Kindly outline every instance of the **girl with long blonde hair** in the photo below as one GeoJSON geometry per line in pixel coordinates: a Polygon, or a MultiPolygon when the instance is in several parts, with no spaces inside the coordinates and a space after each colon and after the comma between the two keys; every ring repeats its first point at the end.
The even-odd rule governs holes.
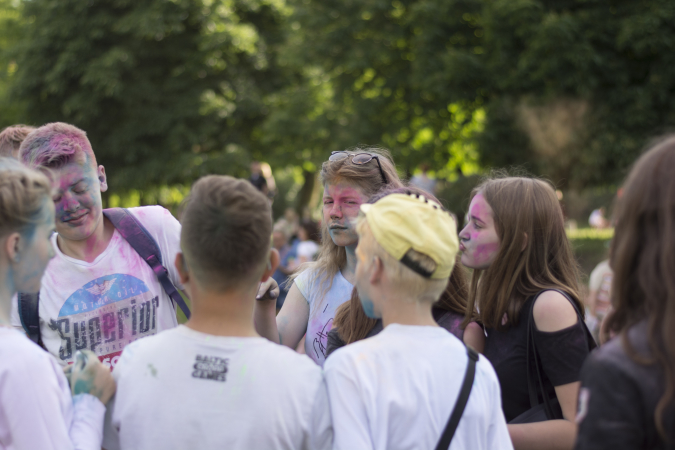
{"type": "Polygon", "coordinates": [[[293,278],[293,284],[279,313],[275,318],[274,302],[267,295],[256,304],[255,317],[256,329],[263,337],[295,349],[305,334],[305,352],[318,364],[323,365],[326,356],[327,336],[332,326],[337,307],[348,300],[351,295],[356,262],[355,249],[358,243],[358,237],[354,228],[354,220],[358,215],[360,205],[384,187],[403,187],[388,151],[377,148],[354,148],[346,151],[333,152],[327,161],[323,163],[320,175],[324,189],[323,198],[322,240],[317,260],[303,265],[293,278]]]}

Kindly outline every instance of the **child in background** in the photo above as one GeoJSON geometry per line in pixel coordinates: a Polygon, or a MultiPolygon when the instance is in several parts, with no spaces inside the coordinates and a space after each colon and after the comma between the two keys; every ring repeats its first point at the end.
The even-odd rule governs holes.
{"type": "Polygon", "coordinates": [[[30,341],[23,332],[13,329],[10,324],[11,299],[18,291],[35,292],[40,289],[41,278],[48,263],[54,254],[49,238],[54,230],[54,208],[51,198],[51,185],[44,175],[26,168],[16,161],[0,157],[0,448],[53,450],[72,449],[101,449],[105,404],[115,391],[115,384],[109,372],[91,352],[78,352],[70,372],[71,388],[62,370],[52,356],[30,341]]]}
{"type": "MultiPolygon", "coordinates": [[[[436,204],[414,196],[391,194],[374,203],[361,205],[362,215],[356,225],[359,241],[356,251],[357,260],[355,283],[364,311],[369,317],[382,319],[384,330],[376,335],[336,350],[326,362],[325,370],[335,431],[335,450],[345,450],[435,448],[457,401],[468,363],[467,350],[460,340],[436,324],[431,313],[432,306],[444,290],[454,265],[458,247],[455,223],[449,214],[436,204]]],[[[450,449],[512,449],[501,407],[499,384],[493,368],[481,356],[477,362],[475,376],[465,409],[450,445],[450,449]]]]}
{"type": "MultiPolygon", "coordinates": [[[[260,283],[265,286],[279,263],[278,253],[268,247],[273,225],[268,198],[247,181],[223,176],[208,176],[197,181],[193,186],[182,216],[181,252],[176,259],[176,267],[192,301],[192,315],[187,324],[136,342],[126,348],[114,372],[119,386],[113,413],[113,426],[119,429],[121,449],[242,449],[329,449],[332,441],[332,430],[326,390],[321,369],[305,357],[259,336],[254,329],[252,318],[260,283]]],[[[274,300],[266,297],[262,301],[274,300]]]]}

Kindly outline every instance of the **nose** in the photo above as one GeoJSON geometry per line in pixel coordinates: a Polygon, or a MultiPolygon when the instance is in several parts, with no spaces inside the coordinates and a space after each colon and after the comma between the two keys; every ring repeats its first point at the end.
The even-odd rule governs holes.
{"type": "Polygon", "coordinates": [[[340,206],[336,203],[334,203],[330,210],[330,217],[338,219],[342,218],[342,213],[341,206],[340,206]]]}
{"type": "Polygon", "coordinates": [[[79,202],[71,192],[67,192],[63,194],[60,202],[64,210],[68,212],[72,212],[77,211],[80,205],[79,202]]]}
{"type": "Polygon", "coordinates": [[[469,239],[469,233],[467,229],[468,227],[468,225],[461,230],[458,236],[462,241],[468,241],[469,239]]]}

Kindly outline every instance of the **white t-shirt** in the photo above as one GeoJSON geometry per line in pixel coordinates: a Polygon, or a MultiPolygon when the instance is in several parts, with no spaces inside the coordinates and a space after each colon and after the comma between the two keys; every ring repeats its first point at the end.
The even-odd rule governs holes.
{"type": "MultiPolygon", "coordinates": [[[[119,233],[116,229],[108,247],[91,263],[66,256],[59,249],[54,235],[52,241],[56,255],[49,263],[42,279],[39,308],[41,337],[46,347],[61,365],[72,363],[75,352],[81,349],[88,349],[96,353],[104,364],[114,367],[124,347],[135,340],[176,326],[175,306],[162,287],[153,271],[119,233]]],[[[180,224],[167,210],[159,206],[130,208],[130,211],[148,231],[160,248],[163,263],[169,272],[169,277],[178,289],[182,289],[174,264],[176,253],[180,251],[180,224]]],[[[21,328],[17,302],[13,299],[12,312],[12,325],[21,328]]]]}
{"type": "Polygon", "coordinates": [[[310,307],[309,321],[305,338],[305,353],[318,364],[322,366],[326,360],[327,338],[328,333],[331,329],[336,310],[340,305],[351,298],[353,285],[347,281],[339,271],[333,278],[331,288],[324,294],[327,284],[331,280],[315,279],[312,275],[314,271],[310,269],[304,271],[295,279],[295,283],[303,297],[307,300],[310,307]]]}
{"type": "Polygon", "coordinates": [[[182,325],[126,347],[113,374],[118,383],[112,423],[119,430],[121,449],[201,449],[255,450],[260,449],[329,449],[332,442],[332,428],[326,388],[321,369],[301,355],[288,348],[273,343],[263,338],[222,337],[204,334],[182,325]]]}
{"type": "MultiPolygon", "coordinates": [[[[349,345],[335,351],[327,361],[324,369],[328,387],[335,434],[334,450],[431,449],[435,448],[449,418],[461,388],[468,361],[466,347],[454,336],[441,327],[391,325],[375,336],[349,345]]],[[[513,449],[502,410],[499,382],[493,368],[484,357],[480,356],[470,397],[451,444],[450,449],[494,450],[513,449]]]]}
{"type": "Polygon", "coordinates": [[[62,370],[53,357],[31,342],[22,332],[7,328],[0,328],[0,449],[28,449],[53,450],[76,449],[101,449],[105,406],[95,397],[88,394],[81,394],[71,399],[70,388],[62,370]]]}

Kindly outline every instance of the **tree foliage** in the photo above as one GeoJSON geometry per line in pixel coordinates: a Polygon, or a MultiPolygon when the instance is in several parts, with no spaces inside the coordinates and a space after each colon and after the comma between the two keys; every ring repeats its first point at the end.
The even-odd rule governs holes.
{"type": "Polygon", "coordinates": [[[317,0],[31,0],[20,5],[2,0],[0,11],[24,11],[9,22],[19,31],[0,35],[0,86],[10,86],[16,111],[8,115],[37,124],[57,120],[72,122],[88,132],[98,156],[107,166],[117,190],[187,182],[204,173],[243,174],[250,158],[264,159],[276,167],[301,166],[307,180],[329,153],[361,143],[389,147],[402,170],[409,173],[421,162],[429,162],[442,178],[474,173],[493,166],[524,165],[531,171],[573,189],[616,183],[650,137],[670,130],[675,120],[675,107],[670,100],[675,81],[675,3],[669,0],[342,0],[336,3],[317,0]]]}

